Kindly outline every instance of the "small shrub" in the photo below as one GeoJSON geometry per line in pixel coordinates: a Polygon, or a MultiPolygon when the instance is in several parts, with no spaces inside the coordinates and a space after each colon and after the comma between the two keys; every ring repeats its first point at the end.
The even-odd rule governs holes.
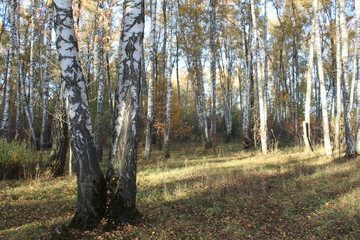
{"type": "Polygon", "coordinates": [[[0,179],[11,179],[28,178],[32,177],[35,172],[38,165],[39,165],[38,156],[37,152],[29,147],[28,147],[26,143],[18,142],[8,142],[4,139],[0,139],[0,179]]]}

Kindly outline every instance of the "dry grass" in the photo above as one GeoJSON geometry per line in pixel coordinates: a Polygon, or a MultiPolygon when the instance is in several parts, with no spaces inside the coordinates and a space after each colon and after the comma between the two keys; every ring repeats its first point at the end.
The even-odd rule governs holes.
{"type": "MultiPolygon", "coordinates": [[[[174,150],[171,159],[163,159],[160,152],[156,153],[150,161],[139,158],[138,185],[138,207],[143,216],[143,222],[135,226],[123,226],[112,232],[104,232],[101,226],[93,231],[82,233],[70,230],[63,238],[94,239],[267,239],[360,239],[360,186],[359,159],[327,159],[320,149],[315,156],[297,152],[300,149],[289,149],[264,156],[255,152],[248,152],[237,150],[237,144],[217,147],[207,153],[197,147],[174,150]]],[[[68,223],[75,208],[76,200],[76,182],[74,177],[48,180],[44,179],[37,181],[9,181],[0,183],[0,210],[2,222],[0,222],[0,236],[6,239],[48,239],[52,237],[52,230],[57,223],[68,223]]]]}

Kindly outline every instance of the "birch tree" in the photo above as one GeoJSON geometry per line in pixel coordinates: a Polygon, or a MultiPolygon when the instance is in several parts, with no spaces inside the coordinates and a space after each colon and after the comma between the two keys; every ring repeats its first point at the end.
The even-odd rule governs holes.
{"type": "Polygon", "coordinates": [[[201,1],[186,2],[185,3],[182,9],[183,13],[180,19],[184,34],[181,35],[183,43],[183,51],[188,69],[188,75],[192,83],[195,94],[195,105],[197,113],[198,128],[201,133],[201,138],[205,148],[209,148],[212,144],[209,133],[206,112],[204,80],[203,69],[203,63],[202,59],[204,43],[204,36],[200,33],[204,31],[202,23],[205,21],[204,16],[201,15],[201,8],[199,6],[201,1]],[[184,21],[183,18],[187,18],[192,20],[190,21],[184,21]]]}
{"type": "Polygon", "coordinates": [[[356,70],[357,88],[357,122],[356,127],[357,131],[356,140],[356,151],[359,156],[360,154],[360,3],[359,1],[355,1],[356,21],[356,39],[357,43],[356,56],[356,63],[357,63],[355,72],[356,70]]]}
{"type": "MultiPolygon", "coordinates": [[[[311,137],[310,132],[311,134],[310,128],[311,130],[310,123],[310,110],[311,106],[312,88],[312,81],[314,69],[313,70],[314,64],[314,29],[312,29],[310,35],[309,49],[309,53],[306,76],[306,97],[304,113],[305,113],[305,118],[303,124],[303,135],[305,146],[305,151],[309,153],[310,153],[312,149],[311,142],[311,137]]],[[[312,25],[314,26],[314,19],[312,25]]]]}
{"type": "Polygon", "coordinates": [[[171,51],[172,49],[170,35],[171,37],[170,29],[169,25],[171,24],[171,20],[172,16],[171,11],[171,4],[169,0],[163,0],[164,28],[163,52],[162,56],[164,61],[163,62],[163,75],[166,80],[166,92],[165,115],[165,120],[164,143],[164,153],[166,158],[170,157],[169,140],[170,142],[170,121],[171,97],[172,90],[171,83],[171,73],[172,69],[171,62],[171,51]]]}
{"type": "MultiPolygon", "coordinates": [[[[64,90],[60,89],[57,99],[57,107],[55,111],[54,120],[54,129],[53,127],[54,132],[52,140],[52,146],[49,157],[48,161],[47,170],[55,177],[62,176],[64,173],[65,164],[69,141],[68,132],[68,126],[66,108],[65,101],[63,98],[63,91],[64,90]]],[[[73,172],[71,168],[69,168],[69,172],[73,172]]]]}
{"type": "Polygon", "coordinates": [[[8,49],[7,68],[5,78],[5,86],[4,99],[2,108],[2,112],[0,126],[0,137],[5,138],[9,140],[10,118],[10,99],[12,86],[13,72],[14,50],[14,46],[16,33],[15,22],[15,18],[16,0],[8,0],[8,5],[10,32],[10,39],[8,49]]]}
{"type": "Polygon", "coordinates": [[[44,75],[42,83],[42,121],[40,139],[40,147],[42,148],[47,145],[49,140],[48,127],[49,95],[49,90],[50,68],[51,53],[52,37],[52,12],[50,12],[50,8],[46,6],[45,14],[46,18],[44,35],[45,33],[45,48],[46,48],[44,68],[44,75]]]}
{"type": "Polygon", "coordinates": [[[21,45],[20,24],[20,4],[21,3],[17,4],[15,16],[16,16],[16,25],[15,23],[16,31],[15,29],[16,35],[16,45],[15,49],[16,53],[16,61],[18,66],[17,77],[17,81],[16,108],[16,116],[15,125],[16,123],[15,130],[15,140],[19,140],[20,136],[20,131],[23,108],[22,109],[22,104],[21,93],[22,95],[21,88],[21,79],[22,75],[21,71],[18,70],[21,69],[21,65],[22,63],[20,58],[21,50],[21,45]]]}
{"type": "Polygon", "coordinates": [[[27,107],[29,111],[30,117],[29,121],[29,125],[31,124],[30,128],[33,128],[34,120],[34,95],[35,73],[35,40],[36,34],[37,28],[36,30],[37,25],[36,18],[37,14],[35,13],[37,9],[37,3],[36,1],[32,1],[30,8],[31,9],[30,14],[31,14],[30,27],[30,61],[29,66],[30,64],[29,74],[28,95],[28,105],[27,107]]]}
{"type": "Polygon", "coordinates": [[[210,133],[213,138],[216,133],[216,100],[217,96],[216,91],[216,36],[215,38],[216,30],[216,0],[210,0],[210,34],[209,32],[210,38],[210,69],[211,73],[212,93],[212,107],[211,124],[210,133]]]}
{"type": "Polygon", "coordinates": [[[341,95],[342,77],[341,79],[342,74],[341,59],[341,45],[340,40],[341,42],[340,33],[340,22],[339,9],[337,6],[336,15],[336,66],[336,108],[335,119],[334,134],[335,134],[334,138],[334,143],[335,149],[338,149],[340,155],[340,124],[342,108],[341,105],[341,99],[342,101],[341,95]]]}
{"type": "Polygon", "coordinates": [[[346,156],[351,157],[355,156],[355,145],[354,140],[352,134],[351,111],[350,100],[349,62],[348,57],[348,35],[346,23],[345,8],[345,0],[338,0],[339,15],[340,31],[340,42],[337,44],[341,44],[341,56],[340,60],[341,64],[341,69],[342,89],[343,95],[344,117],[345,132],[346,146],[346,156]]]}
{"type": "Polygon", "coordinates": [[[141,94],[142,68],[144,24],[144,0],[126,0],[124,4],[121,40],[120,45],[121,50],[120,57],[119,75],[116,92],[116,105],[115,109],[116,119],[112,142],[113,145],[109,160],[107,173],[109,192],[107,215],[111,225],[115,225],[125,222],[132,222],[140,216],[136,208],[136,179],[137,157],[138,123],[141,94]]]}
{"type": "Polygon", "coordinates": [[[77,175],[78,196],[77,203],[77,209],[71,222],[70,226],[75,228],[86,229],[94,227],[101,219],[105,215],[106,193],[105,179],[103,176],[96,158],[96,150],[92,134],[92,126],[85,81],[82,71],[78,51],[78,45],[74,29],[74,24],[71,0],[53,0],[55,29],[56,35],[56,46],[59,58],[61,76],[62,78],[62,86],[64,90],[63,97],[68,100],[68,109],[71,139],[71,146],[75,160],[75,167],[77,175]]]}
{"type": "Polygon", "coordinates": [[[255,5],[254,0],[250,0],[251,4],[252,34],[254,37],[254,44],[253,48],[254,54],[253,52],[254,60],[254,70],[256,71],[255,75],[257,79],[258,98],[259,104],[260,126],[260,133],[262,153],[265,154],[267,153],[267,143],[268,145],[267,136],[267,120],[265,116],[265,112],[264,89],[264,83],[261,72],[260,61],[260,57],[259,36],[257,26],[257,21],[255,13],[255,5]]]}
{"type": "Polygon", "coordinates": [[[150,56],[149,63],[151,68],[150,71],[150,75],[148,85],[148,93],[147,110],[146,133],[146,139],[144,157],[149,160],[151,154],[152,134],[153,130],[154,116],[154,87],[155,83],[156,65],[156,34],[157,36],[156,29],[156,16],[157,0],[150,0],[150,8],[151,26],[150,35],[151,39],[150,56]]]}
{"type": "Polygon", "coordinates": [[[99,26],[97,27],[98,33],[98,40],[96,56],[97,60],[97,72],[96,76],[98,85],[97,102],[97,108],[96,129],[95,141],[97,152],[97,159],[101,162],[103,155],[103,149],[104,127],[104,106],[105,84],[105,77],[104,54],[104,44],[105,30],[104,5],[103,0],[98,1],[98,11],[100,11],[99,15],[99,26]]]}
{"type": "Polygon", "coordinates": [[[315,37],[314,44],[315,55],[317,60],[317,64],[318,76],[320,84],[321,103],[322,109],[323,132],[324,140],[324,145],[327,157],[332,157],[332,149],[330,139],[329,121],[328,116],[327,101],[327,97],[325,84],[323,66],[321,46],[320,38],[319,17],[318,1],[314,0],[313,3],[315,24],[314,29],[314,33],[315,37]]]}

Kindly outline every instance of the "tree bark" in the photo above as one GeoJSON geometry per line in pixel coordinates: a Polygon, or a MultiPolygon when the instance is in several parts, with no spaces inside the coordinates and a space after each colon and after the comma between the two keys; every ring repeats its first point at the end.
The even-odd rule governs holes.
{"type": "Polygon", "coordinates": [[[142,67],[144,24],[144,0],[124,1],[124,12],[122,26],[122,30],[120,45],[121,50],[119,75],[116,93],[116,121],[112,139],[113,149],[109,159],[107,176],[109,191],[107,214],[110,226],[117,225],[126,222],[134,222],[139,216],[136,206],[136,179],[137,157],[138,125],[140,102],[141,96],[142,67]]]}
{"type": "Polygon", "coordinates": [[[251,4],[252,26],[252,35],[254,36],[255,44],[254,42],[255,45],[253,49],[254,63],[254,67],[257,80],[259,106],[260,124],[260,135],[262,152],[263,154],[267,154],[267,148],[268,150],[267,143],[268,145],[267,136],[267,120],[265,116],[265,106],[266,106],[264,102],[264,83],[263,79],[261,75],[260,60],[259,38],[257,26],[257,21],[255,13],[255,5],[254,0],[251,0],[251,4]]]}
{"type": "MultiPolygon", "coordinates": [[[[303,123],[303,137],[305,145],[305,152],[310,153],[312,150],[311,139],[310,110],[311,106],[312,88],[312,83],[314,68],[313,70],[314,64],[314,34],[313,36],[314,29],[312,29],[310,34],[309,53],[309,59],[307,68],[306,79],[306,93],[305,108],[304,113],[305,111],[305,119],[303,123]]],[[[314,20],[312,25],[314,26],[314,20]]]]}
{"type": "Polygon", "coordinates": [[[338,0],[339,10],[340,23],[341,55],[341,61],[342,73],[341,71],[343,99],[344,113],[345,136],[346,142],[346,157],[355,157],[355,146],[354,139],[352,133],[351,113],[350,98],[350,92],[349,73],[348,50],[348,34],[346,25],[345,6],[345,0],[338,0]]]}
{"type": "Polygon", "coordinates": [[[40,140],[40,147],[43,148],[49,144],[48,124],[49,96],[49,89],[50,67],[51,54],[52,32],[52,12],[50,12],[50,8],[47,7],[45,14],[46,15],[45,32],[45,42],[46,50],[44,68],[45,68],[44,75],[44,79],[42,82],[42,120],[40,140]]]}
{"type": "Polygon", "coordinates": [[[216,36],[215,38],[216,30],[216,0],[210,0],[210,55],[210,69],[211,73],[212,93],[212,106],[211,123],[210,134],[213,139],[216,133],[216,102],[217,98],[216,91],[216,41],[215,43],[216,36]]]}
{"type": "Polygon", "coordinates": [[[315,55],[317,59],[318,74],[320,85],[321,103],[322,109],[323,129],[324,141],[324,145],[327,157],[331,158],[332,154],[332,149],[330,139],[330,135],[328,115],[326,90],[324,77],[323,66],[321,46],[320,37],[319,20],[319,16],[318,1],[314,0],[313,4],[314,10],[315,25],[314,29],[315,33],[315,55]]]}
{"type": "Polygon", "coordinates": [[[4,99],[2,108],[2,112],[0,126],[0,137],[10,140],[9,132],[10,128],[10,100],[12,84],[13,74],[14,47],[16,31],[15,30],[15,16],[16,0],[8,0],[9,12],[10,37],[8,49],[7,67],[5,79],[5,86],[4,99]]]}
{"type": "MultiPolygon", "coordinates": [[[[54,116],[55,120],[54,121],[54,132],[52,142],[52,146],[51,151],[49,156],[47,168],[54,177],[56,177],[64,175],[64,171],[69,142],[67,116],[66,111],[65,102],[62,95],[62,91],[61,89],[58,98],[59,103],[54,116]]],[[[73,170],[69,168],[69,173],[73,170]]]]}
{"type": "Polygon", "coordinates": [[[105,180],[99,166],[96,156],[96,150],[92,134],[92,126],[85,81],[82,71],[78,51],[78,45],[74,29],[74,24],[71,0],[53,0],[54,13],[55,19],[56,46],[59,57],[60,69],[62,80],[62,84],[64,91],[64,98],[68,100],[68,109],[71,139],[71,146],[75,159],[76,167],[78,192],[77,209],[69,227],[83,229],[88,229],[96,226],[105,214],[106,192],[105,180]]]}
{"type": "Polygon", "coordinates": [[[171,41],[168,40],[171,35],[169,32],[169,27],[172,16],[171,13],[171,3],[167,0],[163,0],[164,25],[164,38],[163,42],[164,46],[163,47],[164,51],[163,54],[164,62],[163,69],[164,67],[163,74],[166,81],[166,92],[165,115],[165,121],[164,142],[164,146],[163,148],[165,157],[168,158],[170,157],[170,151],[169,147],[170,137],[170,128],[171,118],[170,114],[171,106],[171,95],[172,91],[171,80],[171,73],[172,69],[171,64],[171,41]]]}
{"type": "MultiPolygon", "coordinates": [[[[97,74],[96,76],[98,85],[97,102],[97,111],[96,126],[95,141],[97,153],[97,158],[100,162],[103,158],[104,124],[104,106],[105,84],[105,77],[104,54],[104,48],[105,26],[104,28],[105,21],[104,17],[103,17],[105,13],[99,13],[99,23],[101,25],[97,27],[98,33],[98,40],[96,56],[97,60],[97,74]]],[[[98,11],[104,12],[103,0],[98,1],[98,11]]]]}
{"type": "Polygon", "coordinates": [[[359,156],[360,154],[360,3],[359,1],[355,1],[356,19],[356,39],[357,43],[356,56],[357,61],[356,62],[356,69],[357,89],[357,121],[356,126],[357,130],[356,141],[356,151],[359,156]]]}
{"type": "Polygon", "coordinates": [[[342,108],[341,101],[341,90],[342,82],[341,75],[342,77],[341,56],[341,47],[340,26],[340,22],[339,9],[337,6],[336,15],[336,66],[336,110],[335,121],[335,125],[334,134],[335,132],[334,141],[335,149],[337,149],[340,156],[340,124],[342,108]]]}
{"type": "Polygon", "coordinates": [[[156,53],[157,49],[156,45],[156,14],[157,0],[150,0],[151,27],[150,33],[151,37],[150,59],[150,63],[151,69],[150,76],[148,84],[148,96],[147,111],[146,134],[146,139],[144,155],[145,159],[149,159],[151,155],[152,136],[154,119],[154,91],[156,68],[156,53]]]}
{"type": "MultiPolygon", "coordinates": [[[[15,125],[16,123],[15,130],[15,140],[19,140],[20,138],[20,132],[22,116],[22,112],[21,87],[21,75],[22,73],[18,70],[17,73],[17,87],[16,92],[17,90],[16,101],[16,120],[15,125]]],[[[19,69],[21,68],[21,61],[20,57],[21,51],[21,37],[19,28],[20,24],[20,4],[21,3],[17,4],[15,13],[16,19],[16,25],[15,23],[16,31],[15,29],[16,35],[16,45],[15,49],[16,53],[16,60],[18,65],[18,69],[19,69]]]]}

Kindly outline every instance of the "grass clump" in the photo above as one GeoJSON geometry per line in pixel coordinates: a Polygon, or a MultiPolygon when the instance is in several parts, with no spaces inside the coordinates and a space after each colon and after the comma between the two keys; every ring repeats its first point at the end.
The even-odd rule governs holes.
{"type": "Polygon", "coordinates": [[[8,142],[4,139],[0,139],[0,180],[11,179],[28,178],[32,177],[38,167],[39,163],[38,153],[34,150],[29,147],[26,143],[20,142],[8,142]]]}

